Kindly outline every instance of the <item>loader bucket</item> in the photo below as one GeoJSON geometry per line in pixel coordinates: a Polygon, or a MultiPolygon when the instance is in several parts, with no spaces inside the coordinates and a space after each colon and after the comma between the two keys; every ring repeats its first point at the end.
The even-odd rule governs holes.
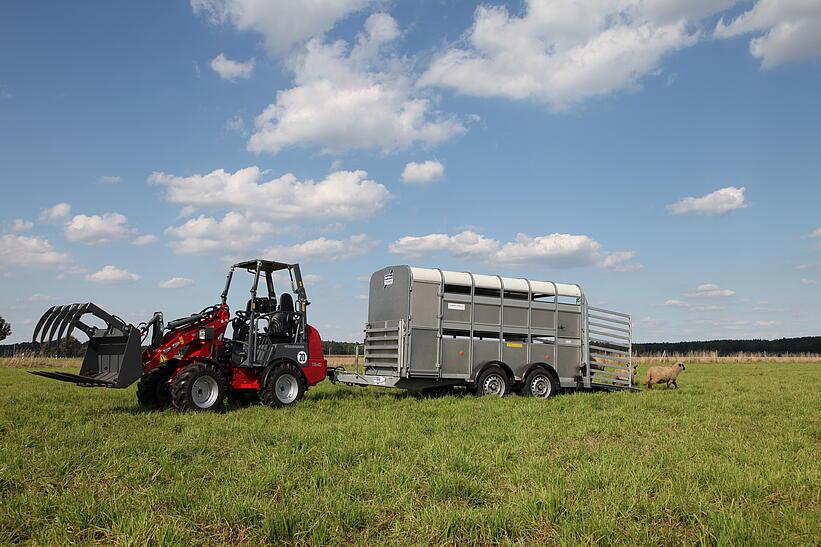
{"type": "Polygon", "coordinates": [[[41,318],[34,331],[33,340],[35,344],[61,340],[64,335],[67,339],[76,327],[88,336],[87,350],[79,374],[74,374],[55,371],[30,371],[35,375],[76,384],[81,386],[122,388],[127,387],[141,377],[143,370],[141,354],[141,334],[139,329],[108,313],[92,303],[85,303],[51,307],[41,318]],[[106,328],[90,326],[81,320],[84,315],[92,315],[106,322],[106,328]]]}

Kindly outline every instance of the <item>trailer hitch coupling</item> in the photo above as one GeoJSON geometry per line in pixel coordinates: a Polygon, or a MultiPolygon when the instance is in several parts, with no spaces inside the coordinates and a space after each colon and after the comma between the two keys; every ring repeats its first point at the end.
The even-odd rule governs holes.
{"type": "Polygon", "coordinates": [[[31,374],[88,387],[101,387],[124,388],[135,382],[142,374],[141,343],[142,338],[140,329],[105,311],[90,302],[58,306],[54,306],[47,310],[36,325],[32,340],[35,345],[59,341],[72,335],[75,327],[89,337],[85,356],[79,374],[73,374],[55,371],[30,371],[31,374]],[[105,322],[105,328],[87,325],[82,319],[85,315],[91,315],[105,322]]]}

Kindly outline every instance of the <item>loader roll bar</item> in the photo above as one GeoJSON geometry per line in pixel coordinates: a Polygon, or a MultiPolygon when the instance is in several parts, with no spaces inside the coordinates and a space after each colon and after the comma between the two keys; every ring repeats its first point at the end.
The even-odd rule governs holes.
{"type": "MultiPolygon", "coordinates": [[[[276,298],[273,273],[286,269],[289,273],[292,289],[297,298],[297,311],[299,315],[299,328],[295,335],[298,341],[303,341],[308,331],[307,312],[308,301],[299,264],[292,264],[268,260],[259,259],[235,263],[230,267],[227,274],[224,288],[220,296],[220,300],[223,305],[227,304],[227,299],[234,273],[238,269],[242,269],[255,276],[250,290],[251,306],[247,318],[250,332],[256,332],[260,315],[256,307],[255,302],[258,293],[261,274],[265,275],[265,283],[269,297],[276,298]]],[[[258,344],[254,336],[250,336],[248,342],[248,361],[255,362],[258,344]]]]}
{"type": "Polygon", "coordinates": [[[257,320],[256,305],[255,301],[258,287],[260,270],[262,266],[261,261],[257,261],[254,274],[254,278],[250,292],[251,300],[249,319],[248,355],[248,359],[250,363],[254,363],[256,359],[257,333],[257,320]]]}
{"type": "Polygon", "coordinates": [[[307,330],[307,307],[310,303],[307,299],[306,291],[304,287],[299,264],[293,264],[289,269],[292,275],[292,282],[295,283],[295,287],[298,299],[300,315],[300,335],[304,337],[307,330]]]}
{"type": "Polygon", "coordinates": [[[225,285],[220,297],[221,303],[224,306],[227,302],[227,297],[235,267],[231,267],[227,273],[225,285]]]}

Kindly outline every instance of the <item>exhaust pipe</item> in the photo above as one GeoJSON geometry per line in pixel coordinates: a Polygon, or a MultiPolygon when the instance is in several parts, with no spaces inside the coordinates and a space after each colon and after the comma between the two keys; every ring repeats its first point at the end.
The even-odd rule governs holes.
{"type": "Polygon", "coordinates": [[[143,370],[141,351],[142,338],[140,329],[105,311],[91,302],[50,307],[38,322],[35,328],[32,340],[35,345],[58,341],[70,337],[76,327],[87,335],[89,339],[85,356],[79,374],[51,371],[30,371],[31,374],[88,387],[100,387],[123,388],[128,387],[141,377],[143,370]],[[93,315],[106,323],[105,329],[87,325],[81,320],[84,315],[93,315]]]}

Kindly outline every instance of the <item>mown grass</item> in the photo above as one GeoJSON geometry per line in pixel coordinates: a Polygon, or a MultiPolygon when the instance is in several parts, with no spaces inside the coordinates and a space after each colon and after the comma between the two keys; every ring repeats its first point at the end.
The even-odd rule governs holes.
{"type": "Polygon", "coordinates": [[[678,390],[661,388],[639,393],[568,394],[546,401],[513,397],[496,399],[455,395],[429,400],[393,390],[320,385],[295,408],[277,410],[256,406],[215,414],[140,411],[132,390],[86,389],[35,377],[20,369],[0,369],[0,542],[142,544],[148,543],[429,544],[591,544],[817,544],[821,535],[821,433],[819,384],[821,364],[687,365],[678,390]]]}

